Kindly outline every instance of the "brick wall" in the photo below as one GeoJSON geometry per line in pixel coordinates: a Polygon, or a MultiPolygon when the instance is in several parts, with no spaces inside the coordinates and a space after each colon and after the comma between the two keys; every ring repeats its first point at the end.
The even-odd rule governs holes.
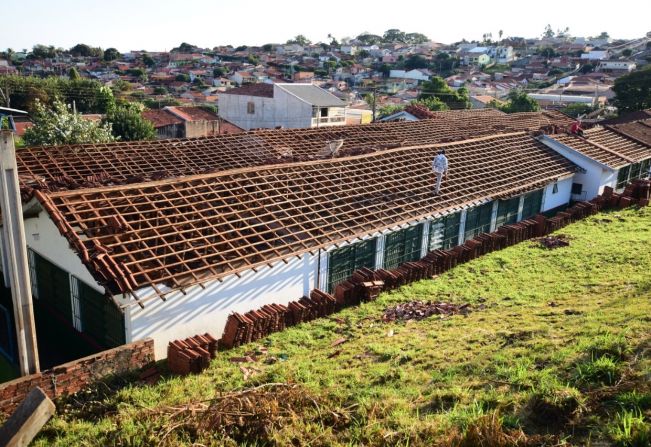
{"type": "Polygon", "coordinates": [[[145,339],[102,352],[54,367],[37,374],[27,376],[8,382],[0,384],[0,413],[6,416],[10,415],[31,389],[39,385],[52,400],[63,395],[76,393],[86,386],[109,375],[118,374],[139,369],[154,361],[154,343],[152,339],[145,339]]]}

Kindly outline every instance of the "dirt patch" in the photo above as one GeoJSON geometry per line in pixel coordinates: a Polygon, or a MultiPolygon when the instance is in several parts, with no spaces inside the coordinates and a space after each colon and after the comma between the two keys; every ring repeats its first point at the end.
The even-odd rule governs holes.
{"type": "Polygon", "coordinates": [[[570,246],[570,240],[569,236],[560,234],[558,235],[553,235],[540,238],[535,240],[541,248],[548,249],[553,249],[570,246]]]}
{"type": "Polygon", "coordinates": [[[456,304],[444,302],[420,301],[412,301],[387,308],[382,318],[384,322],[414,320],[421,320],[429,317],[433,315],[445,315],[443,316],[458,314],[466,315],[471,312],[471,307],[469,303],[460,304],[456,304]]]}

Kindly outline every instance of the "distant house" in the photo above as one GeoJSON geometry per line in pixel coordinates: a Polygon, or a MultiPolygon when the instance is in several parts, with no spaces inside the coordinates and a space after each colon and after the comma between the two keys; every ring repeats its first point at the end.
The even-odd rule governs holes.
{"type": "Polygon", "coordinates": [[[212,136],[225,133],[238,133],[236,126],[227,125],[215,114],[199,107],[174,107],[170,106],[159,110],[149,110],[143,112],[143,117],[151,122],[155,127],[158,139],[183,138],[191,138],[212,136]]]}
{"type": "Polygon", "coordinates": [[[256,78],[255,73],[242,71],[238,71],[233,74],[229,79],[234,82],[238,85],[248,84],[256,82],[256,78]]]}
{"type": "Polygon", "coordinates": [[[313,81],[315,76],[314,72],[308,71],[302,71],[294,73],[293,77],[293,81],[296,82],[305,82],[309,83],[313,81]]]}
{"type": "Polygon", "coordinates": [[[610,56],[609,52],[606,50],[594,50],[586,53],[582,53],[580,58],[585,61],[599,61],[608,59],[610,56]]]}
{"type": "Polygon", "coordinates": [[[278,83],[274,84],[251,84],[224,92],[220,95],[219,116],[246,130],[257,128],[304,128],[345,125],[346,121],[346,104],[331,93],[312,84],[299,84],[278,83]]]}
{"type": "Polygon", "coordinates": [[[499,104],[501,104],[504,102],[492,96],[486,95],[475,95],[470,97],[471,107],[473,109],[483,109],[489,107],[489,104],[494,101],[499,104]]]}
{"type": "Polygon", "coordinates": [[[629,73],[636,69],[636,63],[631,61],[609,60],[603,60],[599,62],[597,70],[602,72],[611,73],[619,73],[624,74],[629,73]]]}
{"type": "Polygon", "coordinates": [[[428,70],[422,69],[414,69],[409,71],[403,70],[390,70],[389,78],[407,79],[419,81],[428,81],[433,74],[428,70]]]}

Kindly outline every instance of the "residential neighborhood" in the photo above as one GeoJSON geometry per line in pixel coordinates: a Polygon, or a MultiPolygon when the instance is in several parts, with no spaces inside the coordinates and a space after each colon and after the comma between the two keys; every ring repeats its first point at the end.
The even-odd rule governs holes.
{"type": "MultiPolygon", "coordinates": [[[[329,31],[314,42],[305,14],[297,24],[275,9],[264,23],[287,24],[287,39],[277,40],[278,31],[254,25],[264,14],[252,5],[203,5],[204,18],[218,18],[219,27],[209,35],[161,4],[148,18],[179,25],[123,25],[134,49],[160,38],[159,48],[126,50],[121,35],[99,37],[87,24],[70,31],[80,43],[59,48],[57,36],[27,48],[0,50],[0,446],[188,445],[369,446],[651,446],[651,287],[651,35],[636,18],[634,33],[617,26],[585,36],[545,23],[527,36],[514,36],[497,27],[496,11],[447,31],[413,30],[414,17],[382,32],[358,31],[353,38],[329,31]],[[270,43],[198,45],[249,17],[248,32],[270,43]],[[154,26],[170,31],[170,35],[147,35],[154,26]],[[175,47],[164,49],[173,33],[175,47]]],[[[39,0],[33,0],[62,21],[70,19],[39,0]]],[[[22,37],[0,34],[8,43],[32,42],[22,37]]],[[[583,31],[585,18],[562,18],[583,31]]],[[[377,11],[368,16],[387,22],[377,11]]]]}

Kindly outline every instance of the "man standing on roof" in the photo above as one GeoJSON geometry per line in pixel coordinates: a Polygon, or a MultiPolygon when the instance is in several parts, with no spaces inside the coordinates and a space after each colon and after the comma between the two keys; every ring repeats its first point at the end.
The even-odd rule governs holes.
{"type": "Polygon", "coordinates": [[[440,191],[441,183],[444,176],[447,177],[448,165],[448,160],[445,154],[445,150],[441,149],[433,160],[432,163],[432,169],[436,179],[434,195],[438,195],[440,191]]]}

